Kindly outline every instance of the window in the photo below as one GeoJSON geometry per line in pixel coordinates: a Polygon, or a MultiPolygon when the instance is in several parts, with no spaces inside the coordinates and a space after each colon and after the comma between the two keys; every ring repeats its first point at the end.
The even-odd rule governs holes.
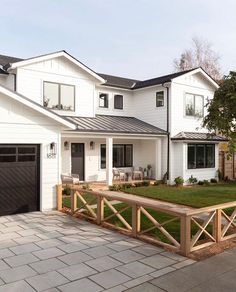
{"type": "Polygon", "coordinates": [[[156,107],[163,107],[164,105],[164,91],[158,91],[160,92],[156,92],[156,107]]]}
{"type": "MultiPolygon", "coordinates": [[[[133,165],[133,145],[131,144],[114,144],[113,147],[113,167],[132,167],[133,165]]],[[[106,168],[106,146],[107,145],[103,144],[101,146],[101,168],[104,169],[106,168]]]]}
{"type": "Polygon", "coordinates": [[[188,169],[203,168],[214,168],[215,166],[215,145],[213,144],[188,144],[188,169]]]}
{"type": "Polygon", "coordinates": [[[123,109],[123,96],[121,95],[114,95],[114,109],[123,109]]]}
{"type": "Polygon", "coordinates": [[[102,93],[100,93],[99,96],[99,107],[104,108],[108,108],[108,94],[102,93]]]}
{"type": "Polygon", "coordinates": [[[203,117],[204,105],[203,100],[203,96],[191,94],[186,94],[185,101],[185,112],[186,116],[190,116],[203,117]]]}
{"type": "Polygon", "coordinates": [[[44,82],[44,106],[53,109],[69,111],[74,111],[75,103],[75,86],[71,85],[61,84],[49,82],[44,82]]]}

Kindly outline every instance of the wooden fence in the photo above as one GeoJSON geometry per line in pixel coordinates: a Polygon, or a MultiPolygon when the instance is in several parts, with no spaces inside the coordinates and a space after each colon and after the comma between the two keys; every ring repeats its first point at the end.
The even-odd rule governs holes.
{"type": "Polygon", "coordinates": [[[229,156],[229,153],[225,151],[220,151],[219,154],[219,169],[222,175],[222,178],[227,178],[231,180],[234,179],[236,179],[236,152],[231,156],[229,156]]]}
{"type": "Polygon", "coordinates": [[[163,204],[158,204],[158,202],[152,199],[126,194],[105,194],[72,187],[70,195],[63,198],[62,192],[63,186],[58,184],[57,188],[58,202],[58,210],[61,210],[66,205],[62,202],[67,200],[66,209],[73,215],[84,217],[100,225],[107,226],[124,231],[134,237],[142,239],[163,246],[165,246],[186,256],[192,252],[231,238],[236,237],[236,224],[235,220],[236,214],[236,201],[228,203],[187,211],[178,207],[178,211],[163,204]]]}

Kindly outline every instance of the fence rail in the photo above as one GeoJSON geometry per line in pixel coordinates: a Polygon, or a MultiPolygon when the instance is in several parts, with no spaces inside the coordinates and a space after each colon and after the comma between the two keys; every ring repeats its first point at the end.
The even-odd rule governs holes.
{"type": "Polygon", "coordinates": [[[236,224],[235,220],[236,214],[236,201],[188,211],[179,209],[170,208],[152,199],[126,194],[101,193],[82,189],[78,186],[71,186],[70,196],[63,196],[63,185],[57,185],[57,206],[58,210],[62,210],[65,205],[62,201],[67,200],[66,206],[69,212],[93,221],[100,225],[109,226],[126,232],[134,237],[143,239],[164,246],[166,246],[187,256],[192,252],[234,237],[236,237],[236,224]]]}

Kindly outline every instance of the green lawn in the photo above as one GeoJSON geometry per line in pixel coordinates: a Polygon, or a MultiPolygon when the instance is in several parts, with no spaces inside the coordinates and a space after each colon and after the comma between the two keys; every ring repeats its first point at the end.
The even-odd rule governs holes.
{"type": "Polygon", "coordinates": [[[230,183],[220,184],[216,184],[208,186],[204,186],[182,187],[180,188],[167,186],[163,185],[157,186],[142,187],[126,189],[126,192],[137,195],[170,202],[181,204],[198,208],[219,204],[227,202],[236,201],[236,185],[235,181],[230,183]]]}

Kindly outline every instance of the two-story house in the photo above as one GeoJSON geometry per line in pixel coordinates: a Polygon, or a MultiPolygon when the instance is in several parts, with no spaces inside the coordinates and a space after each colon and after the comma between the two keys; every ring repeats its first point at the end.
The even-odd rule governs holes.
{"type": "Polygon", "coordinates": [[[172,74],[144,81],[123,78],[97,73],[64,51],[61,51],[24,60],[6,56],[0,56],[0,180],[0,214],[50,209],[56,207],[56,186],[60,181],[61,173],[78,173],[81,181],[105,181],[111,186],[113,177],[112,167],[128,170],[134,167],[143,167],[152,166],[152,178],[159,180],[166,174],[169,183],[173,183],[175,177],[182,176],[186,182],[191,175],[200,179],[208,179],[215,178],[218,170],[218,144],[223,138],[209,134],[201,127],[202,119],[206,111],[205,105],[208,99],[213,97],[214,92],[218,87],[217,83],[200,68],[172,74]]]}

